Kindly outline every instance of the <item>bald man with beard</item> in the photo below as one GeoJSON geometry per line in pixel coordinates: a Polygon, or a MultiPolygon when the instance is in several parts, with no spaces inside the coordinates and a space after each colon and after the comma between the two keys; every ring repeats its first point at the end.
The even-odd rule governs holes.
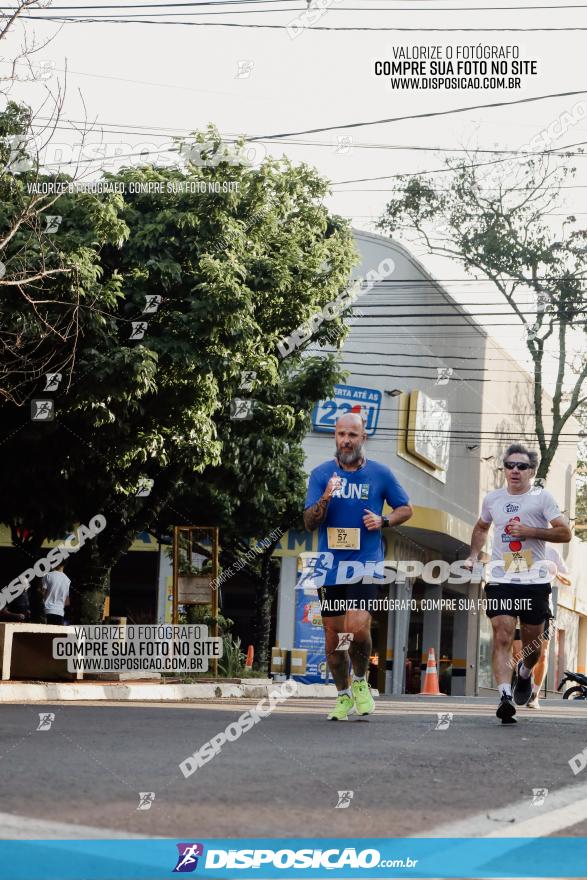
{"type": "Polygon", "coordinates": [[[353,714],[368,715],[374,711],[375,705],[366,678],[372,648],[370,603],[377,598],[378,582],[383,581],[383,574],[375,569],[378,563],[383,563],[382,529],[406,522],[414,514],[407,495],[388,466],[366,459],[365,450],[366,434],[362,417],[357,414],[347,414],[337,419],[335,431],[336,454],[334,458],[318,466],[310,473],[304,516],[305,528],[310,531],[319,528],[318,553],[313,562],[312,572],[318,588],[325,637],[327,662],[338,692],[337,702],[328,719],[343,721],[353,714]],[[384,501],[394,510],[389,517],[382,516],[384,501]],[[349,656],[352,667],[352,685],[349,679],[349,656]],[[346,640],[348,651],[339,648],[346,640]],[[369,574],[363,578],[361,572],[368,570],[369,574]]]}

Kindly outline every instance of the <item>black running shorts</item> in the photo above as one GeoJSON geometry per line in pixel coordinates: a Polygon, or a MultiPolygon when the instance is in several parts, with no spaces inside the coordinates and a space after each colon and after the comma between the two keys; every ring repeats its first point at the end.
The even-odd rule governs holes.
{"type": "Polygon", "coordinates": [[[552,592],[550,583],[534,584],[514,584],[488,583],[485,587],[485,597],[487,601],[486,613],[489,618],[504,615],[518,617],[521,623],[536,625],[546,622],[552,617],[549,598],[552,592]]]}
{"type": "Polygon", "coordinates": [[[374,600],[378,597],[379,587],[378,583],[367,583],[360,582],[353,584],[342,584],[324,585],[318,588],[318,595],[322,618],[340,616],[350,611],[367,611],[372,614],[375,606],[374,600]]]}

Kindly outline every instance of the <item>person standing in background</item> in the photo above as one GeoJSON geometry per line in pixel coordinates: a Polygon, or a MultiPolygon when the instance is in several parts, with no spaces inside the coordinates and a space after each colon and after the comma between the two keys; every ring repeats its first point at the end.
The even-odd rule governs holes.
{"type": "Polygon", "coordinates": [[[43,594],[46,617],[47,624],[58,625],[64,625],[65,611],[65,607],[69,605],[69,593],[71,581],[64,573],[64,566],[62,562],[54,571],[50,572],[43,577],[43,594]]]}

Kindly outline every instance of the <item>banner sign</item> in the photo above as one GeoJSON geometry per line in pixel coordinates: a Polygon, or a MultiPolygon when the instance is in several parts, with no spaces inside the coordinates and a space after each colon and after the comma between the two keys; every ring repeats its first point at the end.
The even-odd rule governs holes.
{"type": "Polygon", "coordinates": [[[327,669],[325,650],[324,634],[317,590],[313,587],[297,585],[295,592],[295,614],[294,647],[307,649],[307,660],[306,675],[294,676],[295,680],[305,684],[330,683],[334,680],[327,669]]]}
{"type": "Polygon", "coordinates": [[[587,839],[583,837],[562,838],[365,838],[203,839],[49,840],[0,841],[0,863],[9,867],[10,880],[88,880],[162,880],[182,874],[213,880],[235,880],[242,877],[252,880],[275,880],[279,878],[331,878],[337,880],[344,878],[383,878],[498,878],[555,878],[564,873],[565,878],[584,878],[587,861],[587,839]]]}
{"type": "Polygon", "coordinates": [[[315,432],[334,432],[336,420],[342,415],[352,412],[358,412],[365,420],[365,429],[368,436],[374,435],[377,428],[381,404],[382,394],[379,390],[341,384],[336,384],[333,399],[321,401],[316,404],[312,413],[312,427],[315,432]]]}

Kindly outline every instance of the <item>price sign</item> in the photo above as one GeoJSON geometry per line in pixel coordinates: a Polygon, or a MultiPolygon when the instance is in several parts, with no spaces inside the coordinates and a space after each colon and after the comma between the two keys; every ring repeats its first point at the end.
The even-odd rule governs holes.
{"type": "Polygon", "coordinates": [[[312,415],[312,427],[315,432],[334,432],[336,421],[340,416],[352,412],[356,412],[364,418],[366,432],[370,437],[376,432],[381,404],[382,394],[379,390],[341,384],[335,386],[335,393],[332,399],[321,401],[315,405],[312,415]]]}

